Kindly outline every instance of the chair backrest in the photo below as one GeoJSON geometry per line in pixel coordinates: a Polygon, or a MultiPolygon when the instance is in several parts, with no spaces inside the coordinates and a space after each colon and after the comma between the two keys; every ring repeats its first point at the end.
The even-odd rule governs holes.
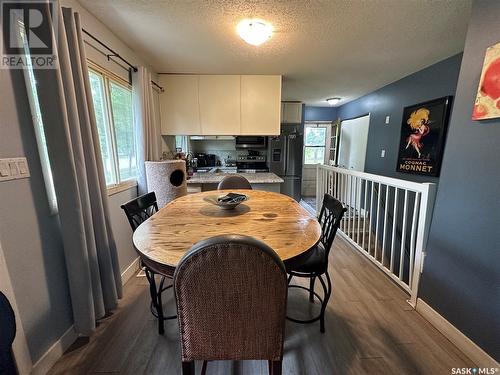
{"type": "Polygon", "coordinates": [[[223,178],[218,185],[218,190],[239,189],[252,189],[250,182],[244,177],[239,175],[228,175],[223,178]]]}
{"type": "Polygon", "coordinates": [[[156,196],[154,192],[150,192],[129,201],[121,205],[121,207],[125,212],[125,213],[133,231],[135,231],[139,225],[150,217],[158,211],[156,196]]]}
{"type": "Polygon", "coordinates": [[[328,255],[341,221],[347,209],[343,207],[342,203],[329,194],[325,194],[324,197],[318,220],[319,220],[322,230],[320,241],[326,250],[326,255],[328,255]]]}
{"type": "Polygon", "coordinates": [[[14,312],[6,296],[0,291],[0,374],[16,374],[15,365],[11,350],[16,333],[16,325],[14,312]]]}
{"type": "Polygon", "coordinates": [[[286,270],[283,263],[275,252],[265,244],[251,237],[235,235],[227,235],[210,238],[195,244],[179,263],[174,274],[174,288],[177,305],[178,321],[180,331],[182,361],[205,360],[239,360],[254,359],[278,361],[282,359],[286,308],[287,288],[286,270]]]}

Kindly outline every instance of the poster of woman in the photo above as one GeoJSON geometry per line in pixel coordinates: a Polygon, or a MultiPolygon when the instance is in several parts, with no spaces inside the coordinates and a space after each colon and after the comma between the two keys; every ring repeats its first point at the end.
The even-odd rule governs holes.
{"type": "Polygon", "coordinates": [[[439,176],[440,169],[446,133],[450,113],[450,109],[452,97],[449,96],[410,106],[404,108],[397,166],[397,171],[399,172],[431,176],[435,177],[439,176]]]}

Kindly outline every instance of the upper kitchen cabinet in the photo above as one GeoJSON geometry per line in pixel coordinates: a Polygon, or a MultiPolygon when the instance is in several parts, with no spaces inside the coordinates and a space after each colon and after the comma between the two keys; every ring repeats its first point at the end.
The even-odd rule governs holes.
{"type": "Polygon", "coordinates": [[[160,82],[165,88],[165,92],[160,95],[161,121],[162,135],[201,135],[205,136],[250,135],[274,135],[280,133],[281,76],[261,75],[176,75],[160,74],[160,82]]]}
{"type": "Polygon", "coordinates": [[[165,92],[160,95],[161,131],[162,135],[196,135],[201,134],[200,116],[198,99],[199,83],[199,78],[195,75],[171,75],[161,74],[159,78],[161,86],[165,87],[165,92]]]}
{"type": "Polygon", "coordinates": [[[201,134],[206,135],[235,135],[240,134],[240,114],[241,108],[240,85],[240,75],[199,75],[199,106],[200,110],[201,134]]]}
{"type": "Polygon", "coordinates": [[[281,76],[272,75],[241,75],[241,129],[240,134],[245,135],[275,135],[280,134],[280,122],[281,76]]]}
{"type": "Polygon", "coordinates": [[[281,102],[281,123],[298,124],[302,123],[302,103],[298,102],[281,102]]]}

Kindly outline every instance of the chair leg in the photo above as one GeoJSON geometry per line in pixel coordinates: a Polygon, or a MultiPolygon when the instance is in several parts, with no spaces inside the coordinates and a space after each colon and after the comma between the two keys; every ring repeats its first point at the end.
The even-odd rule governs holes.
{"type": "Polygon", "coordinates": [[[327,294],[325,297],[325,310],[327,305],[329,300],[331,296],[332,289],[332,285],[330,277],[327,270],[327,272],[324,274],[326,275],[327,283],[327,294]]]}
{"type": "Polygon", "coordinates": [[[282,373],[282,360],[278,360],[280,361],[269,361],[269,375],[281,375],[282,373]]]}
{"type": "Polygon", "coordinates": [[[160,292],[159,293],[156,284],[155,273],[150,270],[146,267],[145,269],[145,273],[149,283],[150,288],[150,292],[152,304],[156,312],[158,323],[158,330],[160,335],[164,335],[164,324],[162,304],[161,295],[161,291],[163,287],[165,277],[162,277],[159,288],[160,292]]]}
{"type": "Polygon", "coordinates": [[[310,280],[310,286],[309,301],[312,303],[314,303],[314,289],[315,281],[316,277],[311,277],[310,280]]]}
{"type": "Polygon", "coordinates": [[[164,334],[164,317],[163,310],[162,295],[162,291],[165,279],[164,275],[163,277],[162,275],[157,295],[157,307],[159,334],[162,335],[164,334]]]}
{"type": "Polygon", "coordinates": [[[190,361],[184,362],[183,360],[182,365],[182,375],[195,375],[195,363],[194,361],[190,361]]]}
{"type": "Polygon", "coordinates": [[[204,360],[206,361],[203,361],[202,369],[201,371],[201,375],[205,375],[206,373],[207,365],[208,361],[204,360]]]}
{"type": "Polygon", "coordinates": [[[327,306],[331,293],[331,281],[327,271],[325,274],[327,281],[327,285],[326,285],[321,275],[318,277],[323,288],[324,293],[324,297],[323,302],[321,307],[320,318],[320,332],[323,333],[325,332],[325,326],[324,321],[325,313],[327,306]]]}

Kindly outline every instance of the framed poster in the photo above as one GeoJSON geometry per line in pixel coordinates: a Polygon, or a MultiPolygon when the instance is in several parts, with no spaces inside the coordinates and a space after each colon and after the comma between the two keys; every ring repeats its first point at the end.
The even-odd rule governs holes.
{"type": "Polygon", "coordinates": [[[491,119],[500,117],[500,43],[487,48],[485,56],[477,94],[472,115],[472,120],[480,120],[491,119]]]}
{"type": "Polygon", "coordinates": [[[450,113],[452,97],[450,96],[445,97],[410,106],[404,108],[401,131],[397,164],[397,171],[399,172],[437,177],[439,175],[446,134],[450,113]]]}

